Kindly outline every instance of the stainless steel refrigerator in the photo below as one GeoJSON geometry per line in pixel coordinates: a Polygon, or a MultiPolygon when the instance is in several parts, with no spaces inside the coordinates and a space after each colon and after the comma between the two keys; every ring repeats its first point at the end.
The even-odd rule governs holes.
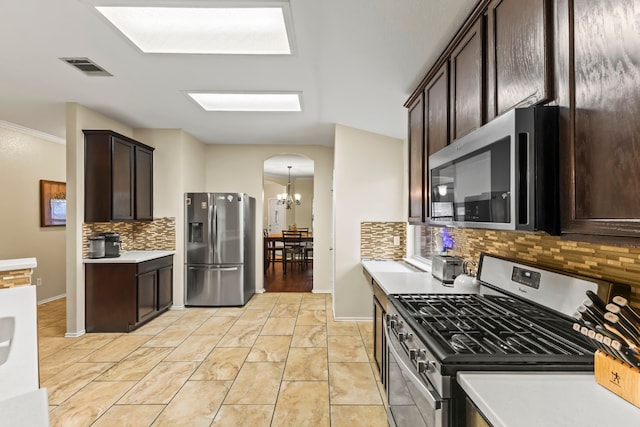
{"type": "Polygon", "coordinates": [[[243,306],[255,292],[255,198],[239,193],[185,193],[185,305],[190,306],[243,306]]]}

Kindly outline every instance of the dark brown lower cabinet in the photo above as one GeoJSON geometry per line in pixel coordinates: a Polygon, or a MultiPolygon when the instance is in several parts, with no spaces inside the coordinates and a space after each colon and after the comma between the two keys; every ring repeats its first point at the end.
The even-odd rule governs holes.
{"type": "Polygon", "coordinates": [[[87,332],[128,332],[133,330],[167,310],[172,305],[173,273],[173,255],[139,263],[91,263],[85,265],[85,328],[87,332]]]}
{"type": "Polygon", "coordinates": [[[386,359],[386,342],[384,330],[384,316],[386,315],[387,301],[387,296],[375,281],[373,283],[374,298],[373,296],[374,320],[374,358],[383,384],[386,386],[386,381],[385,377],[386,371],[386,367],[385,363],[386,359]]]}

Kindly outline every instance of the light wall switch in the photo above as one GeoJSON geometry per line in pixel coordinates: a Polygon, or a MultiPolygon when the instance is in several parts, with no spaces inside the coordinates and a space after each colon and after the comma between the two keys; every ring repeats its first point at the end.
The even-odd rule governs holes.
{"type": "Polygon", "coordinates": [[[42,284],[42,278],[38,277],[36,280],[36,286],[41,286],[42,284]]]}
{"type": "Polygon", "coordinates": [[[394,236],[393,240],[393,244],[396,246],[399,246],[400,244],[400,237],[398,236],[394,236]]]}

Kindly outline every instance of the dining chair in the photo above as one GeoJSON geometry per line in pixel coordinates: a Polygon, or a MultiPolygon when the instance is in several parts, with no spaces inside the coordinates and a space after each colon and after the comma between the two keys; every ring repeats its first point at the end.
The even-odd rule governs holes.
{"type": "Polygon", "coordinates": [[[305,255],[304,250],[304,246],[302,243],[302,232],[298,231],[283,231],[282,233],[283,237],[283,274],[286,275],[287,269],[287,263],[291,262],[292,266],[296,264],[301,268],[305,266],[304,257],[305,255]]]}

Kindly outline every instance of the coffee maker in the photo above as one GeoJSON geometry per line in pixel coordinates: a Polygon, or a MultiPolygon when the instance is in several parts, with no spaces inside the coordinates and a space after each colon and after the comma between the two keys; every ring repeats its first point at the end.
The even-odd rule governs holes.
{"type": "Polygon", "coordinates": [[[104,257],[109,258],[114,258],[120,256],[120,248],[121,244],[120,237],[119,233],[113,232],[107,232],[99,234],[105,238],[105,253],[104,257]]]}

